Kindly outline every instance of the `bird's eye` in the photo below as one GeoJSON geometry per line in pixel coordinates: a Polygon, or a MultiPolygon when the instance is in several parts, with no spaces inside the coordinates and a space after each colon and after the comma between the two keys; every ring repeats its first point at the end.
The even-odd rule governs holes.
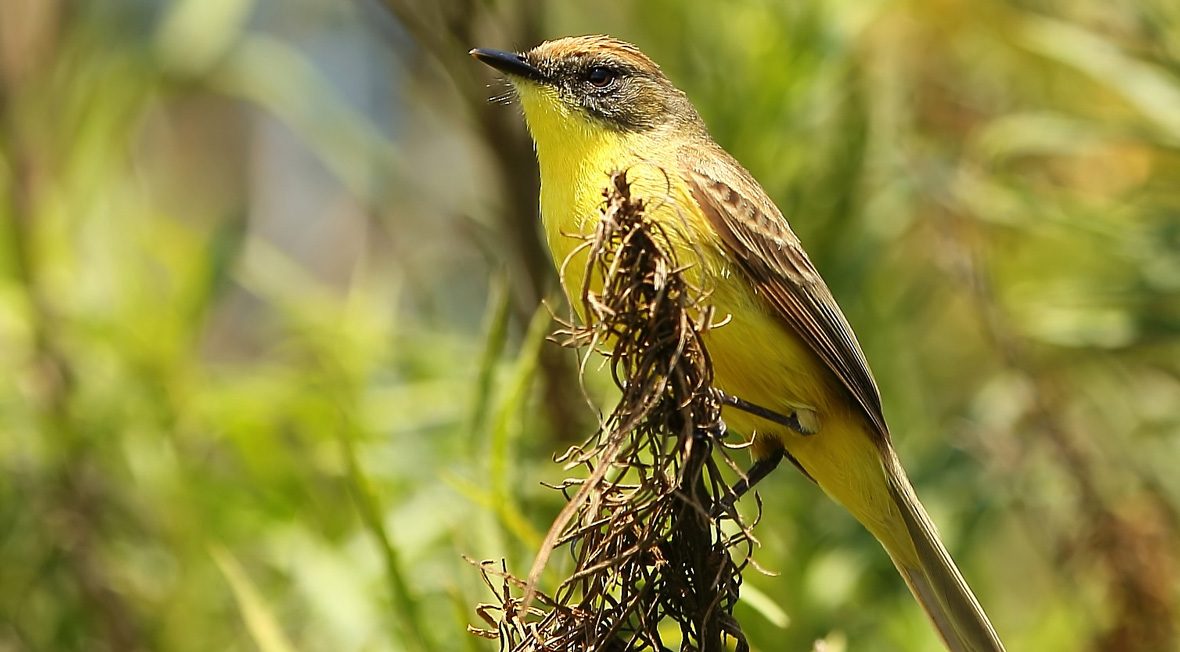
{"type": "Polygon", "coordinates": [[[609,68],[601,66],[595,66],[588,70],[586,76],[586,81],[593,86],[597,88],[604,88],[610,85],[618,76],[617,72],[609,68]]]}

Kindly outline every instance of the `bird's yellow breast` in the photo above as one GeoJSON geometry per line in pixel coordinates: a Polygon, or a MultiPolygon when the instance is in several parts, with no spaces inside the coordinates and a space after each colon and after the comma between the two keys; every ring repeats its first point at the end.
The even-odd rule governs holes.
{"type": "MultiPolygon", "coordinates": [[[[699,210],[683,210],[695,205],[684,182],[675,175],[675,149],[649,142],[650,136],[598,128],[579,116],[569,116],[564,107],[546,102],[540,108],[528,111],[528,121],[536,143],[541,182],[541,212],[547,243],[557,264],[561,265],[583,240],[576,236],[593,233],[604,203],[604,192],[614,171],[625,171],[634,196],[644,198],[650,218],[662,220],[676,246],[709,241],[707,235],[711,230],[699,210]]],[[[569,261],[563,282],[573,297],[580,291],[583,260],[579,264],[569,261]]]]}

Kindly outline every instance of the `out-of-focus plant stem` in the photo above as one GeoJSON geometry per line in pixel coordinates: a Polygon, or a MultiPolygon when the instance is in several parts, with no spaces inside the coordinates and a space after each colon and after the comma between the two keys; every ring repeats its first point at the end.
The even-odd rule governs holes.
{"type": "MultiPolygon", "coordinates": [[[[489,101],[485,85],[467,54],[470,49],[482,44],[478,27],[493,21],[510,43],[503,47],[530,47],[541,41],[545,13],[543,3],[536,0],[519,0],[508,7],[497,7],[493,16],[484,4],[466,0],[455,0],[434,5],[438,15],[434,21],[423,15],[423,8],[405,0],[382,0],[412,36],[448,74],[476,120],[481,137],[496,160],[493,166],[499,173],[499,185],[506,204],[498,214],[501,234],[510,250],[502,258],[519,269],[511,276],[518,281],[515,291],[515,315],[520,323],[527,324],[536,306],[554,284],[556,277],[538,227],[539,178],[531,142],[523,132],[518,113],[489,101]]],[[[588,422],[577,388],[575,369],[565,352],[543,347],[539,361],[544,380],[541,386],[545,394],[544,407],[555,432],[579,432],[588,422]]]]}
{"type": "Polygon", "coordinates": [[[103,537],[103,523],[108,497],[100,476],[92,472],[88,460],[90,444],[82,426],[75,420],[72,408],[75,380],[68,356],[64,354],[55,325],[59,322],[41,287],[36,242],[36,220],[39,209],[38,190],[51,172],[44,166],[44,153],[32,151],[22,133],[15,106],[27,86],[36,83],[52,62],[59,34],[67,26],[61,21],[65,8],[52,0],[46,0],[38,11],[15,12],[7,19],[27,19],[26,25],[5,25],[4,37],[13,38],[20,34],[27,49],[4,43],[0,73],[0,149],[9,168],[8,205],[0,209],[8,215],[0,223],[8,226],[12,273],[24,293],[26,317],[32,336],[32,349],[24,369],[17,372],[27,374],[38,435],[58,445],[51,458],[52,470],[46,477],[45,495],[49,498],[48,510],[41,517],[46,541],[54,542],[56,550],[48,556],[61,555],[88,610],[99,621],[107,649],[133,651],[146,649],[139,617],[115,587],[97,549],[103,537]]]}
{"type": "Polygon", "coordinates": [[[383,510],[358,460],[354,442],[357,430],[350,417],[351,411],[342,409],[339,438],[346,466],[351,493],[362,521],[378,548],[384,565],[393,605],[393,614],[396,625],[405,635],[404,642],[408,649],[426,652],[434,649],[422,625],[424,621],[419,612],[418,603],[411,590],[411,582],[403,571],[403,562],[385,527],[383,510]]]}

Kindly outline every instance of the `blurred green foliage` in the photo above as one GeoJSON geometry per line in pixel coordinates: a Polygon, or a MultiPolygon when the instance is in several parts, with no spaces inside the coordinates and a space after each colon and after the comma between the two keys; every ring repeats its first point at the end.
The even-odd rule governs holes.
{"type": "MultiPolygon", "coordinates": [[[[561,501],[538,483],[563,477],[548,457],[588,433],[594,418],[581,401],[569,358],[544,341],[554,283],[536,236],[532,152],[515,109],[485,101],[500,87],[464,56],[470,46],[526,48],[547,37],[604,31],[639,43],[691,95],[718,139],[752,170],[788,215],[844,307],[872,363],[903,458],[945,537],[1012,650],[1177,650],[1180,453],[1180,6],[1173,1],[1013,0],[646,2],[223,0],[5,0],[0,6],[0,361],[0,650],[494,650],[463,631],[487,592],[462,556],[503,559],[523,571],[561,501]]],[[[758,649],[939,650],[939,645],[877,544],[797,474],[781,471],[767,483],[758,562],[778,576],[750,573],[739,620],[758,649]]]]}

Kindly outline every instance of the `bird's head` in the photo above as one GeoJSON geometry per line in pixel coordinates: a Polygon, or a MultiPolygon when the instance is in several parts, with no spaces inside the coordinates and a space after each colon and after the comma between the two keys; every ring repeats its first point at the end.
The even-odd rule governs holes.
{"type": "Polygon", "coordinates": [[[633,45],[607,36],[596,35],[564,38],[546,42],[524,53],[516,53],[485,49],[473,49],[470,55],[505,74],[517,92],[534,137],[539,139],[548,133],[559,134],[571,131],[628,133],[671,127],[685,127],[699,123],[699,118],[684,93],[675,87],[654,62],[633,45]]]}

